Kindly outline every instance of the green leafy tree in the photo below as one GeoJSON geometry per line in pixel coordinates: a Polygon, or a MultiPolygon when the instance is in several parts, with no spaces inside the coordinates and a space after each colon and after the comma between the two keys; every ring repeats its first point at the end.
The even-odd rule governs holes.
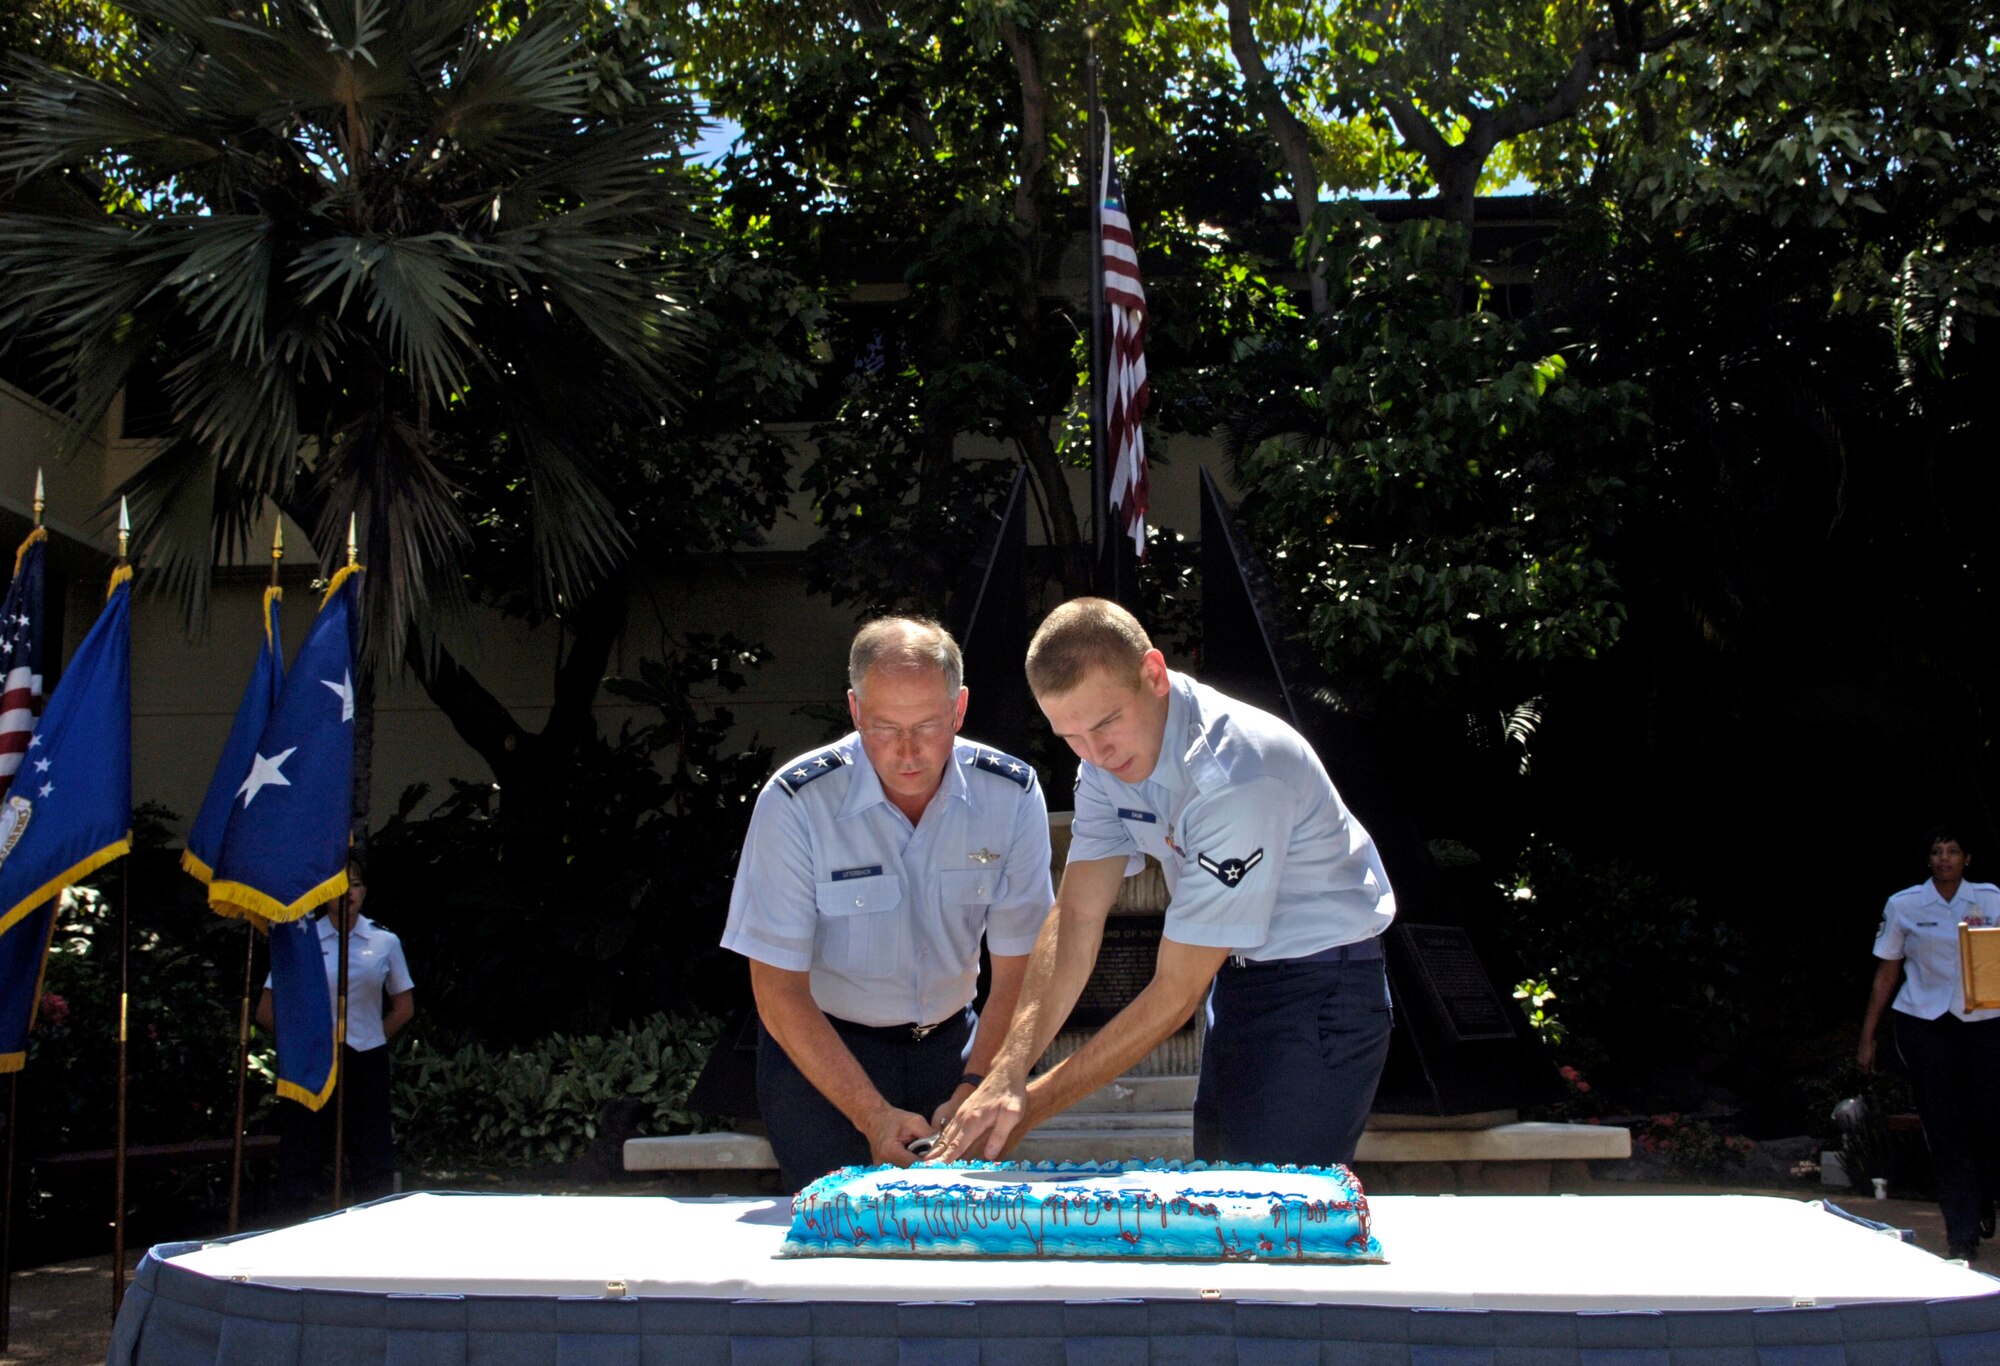
{"type": "Polygon", "coordinates": [[[1461,297],[1478,294],[1463,228],[1422,220],[1393,233],[1355,212],[1325,245],[1334,294],[1327,324],[1303,349],[1290,375],[1272,366],[1273,379],[1290,380],[1247,411],[1236,437],[1254,522],[1277,582],[1296,604],[1304,633],[1336,677],[1360,689],[1407,676],[1438,692],[1479,697],[1505,682],[1517,702],[1558,661],[1592,657],[1616,641],[1624,610],[1599,541],[1614,525],[1628,451],[1643,429],[1637,391],[1627,384],[1593,384],[1573,373],[1568,357],[1488,308],[1462,309],[1461,297]]]}
{"type": "Polygon", "coordinates": [[[1975,3],[1917,9],[1880,0],[1798,7],[1733,0],[1710,0],[1697,33],[1651,69],[1644,93],[1660,107],[1668,135],[1630,171],[1634,190],[1655,213],[1682,225],[1711,207],[1801,230],[1832,230],[1845,244],[1825,282],[1828,305],[1871,316],[1888,329],[1914,384],[1948,366],[1953,342],[1968,340],[2000,307],[2000,80],[1992,66],[2000,45],[2000,5],[1975,3]]]}
{"type": "MultiPolygon", "coordinates": [[[[1290,5],[1228,0],[1230,48],[1244,74],[1247,96],[1280,152],[1302,235],[1309,233],[1322,186],[1358,190],[1389,184],[1419,195],[1434,192],[1440,214],[1459,223],[1472,223],[1476,194],[1535,164],[1533,143],[1575,121],[1598,128],[1618,117],[1609,92],[1630,81],[1649,54],[1663,50],[1688,31],[1679,6],[1654,0],[1590,0],[1553,4],[1532,0],[1406,0],[1290,5]]],[[[1322,287],[1315,292],[1316,312],[1326,305],[1322,287]]]]}
{"type": "Polygon", "coordinates": [[[533,592],[544,605],[584,598],[623,562],[631,547],[592,450],[608,424],[655,425],[674,410],[676,367],[691,339],[681,244],[695,228],[695,185],[677,155],[695,120],[683,88],[648,69],[609,81],[590,43],[602,20],[584,7],[553,3],[503,18],[478,0],[367,0],[337,7],[285,0],[245,12],[223,0],[131,0],[125,57],[100,77],[23,57],[0,105],[0,174],[22,179],[62,172],[95,185],[109,212],[63,214],[11,208],[0,216],[1,325],[37,339],[72,390],[78,428],[92,427],[144,365],[163,361],[169,444],[126,483],[151,565],[188,603],[201,603],[218,546],[241,544],[268,498],[317,525],[322,549],[338,546],[351,513],[363,524],[376,657],[395,658],[412,622],[462,600],[458,574],[472,534],[455,492],[485,433],[503,433],[528,493],[533,592]]]}
{"type": "Polygon", "coordinates": [[[133,5],[132,57],[93,79],[40,62],[10,89],[0,125],[0,167],[91,187],[81,210],[0,214],[0,274],[14,283],[10,309],[73,393],[79,430],[92,424],[121,386],[164,370],[166,448],[129,482],[148,563],[199,613],[215,555],[244,536],[269,499],[319,529],[318,544],[333,552],[358,510],[373,605],[370,660],[408,667],[508,794],[502,824],[537,836],[501,841],[517,885],[556,901],[570,815],[562,773],[597,734],[592,705],[628,616],[632,576],[757,542],[784,506],[789,451],[762,423],[785,415],[810,385],[820,299],[774,263],[756,225],[715,212],[704,172],[682,165],[679,148],[697,126],[688,94],[664,71],[669,49],[648,16],[553,3],[503,14],[473,3],[318,8],[277,4],[240,23],[226,5],[133,5]],[[546,714],[520,717],[465,664],[471,602],[564,629],[546,714]]]}
{"type": "MultiPolygon", "coordinates": [[[[1179,110],[1207,110],[1206,146],[1242,150],[1241,120],[1216,111],[1216,92],[1231,85],[1215,16],[1193,9],[1118,3],[1093,26],[1083,11],[1049,0],[800,5],[737,0],[689,11],[679,41],[713,108],[739,123],[744,137],[723,168],[728,203],[769,222],[799,270],[854,298],[845,311],[853,370],[817,440],[820,457],[811,478],[825,532],[822,578],[848,582],[847,596],[940,608],[967,545],[977,540],[1006,471],[958,469],[965,438],[982,438],[980,461],[1026,464],[1059,582],[1074,592],[1089,581],[1082,523],[1069,491],[1068,417],[1078,409],[1076,347],[1089,328],[1080,302],[1049,287],[1084,243],[1084,61],[1093,41],[1105,57],[1106,101],[1132,186],[1140,162],[1173,146],[1179,110]]],[[[1261,197],[1263,176],[1247,195],[1218,194],[1235,163],[1204,179],[1189,175],[1177,183],[1242,220],[1261,197]]]]}
{"type": "Polygon", "coordinates": [[[0,52],[31,55],[76,70],[94,70],[116,47],[127,27],[121,14],[101,0],[0,0],[0,52]]]}

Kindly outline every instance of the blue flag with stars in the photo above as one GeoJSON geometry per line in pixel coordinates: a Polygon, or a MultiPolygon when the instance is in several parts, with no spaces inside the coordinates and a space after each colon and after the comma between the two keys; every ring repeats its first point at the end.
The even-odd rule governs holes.
{"type": "Polygon", "coordinates": [[[346,890],[353,774],[358,566],[348,566],[335,575],[312,626],[291,667],[233,799],[210,883],[210,904],[216,911],[271,923],[295,921],[346,890]]]}
{"type": "Polygon", "coordinates": [[[337,1074],[334,1009],[329,993],[328,975],[319,934],[319,920],[308,918],[268,925],[272,1002],[277,1059],[276,1088],[278,1094],[318,1112],[332,1095],[337,1074]]]}
{"type": "Polygon", "coordinates": [[[42,972],[59,894],[68,886],[129,850],[131,842],[130,568],[121,566],[113,575],[108,603],[65,671],[28,746],[16,778],[0,807],[0,1073],[18,1071],[25,1063],[27,1037],[41,996],[42,972]]]}
{"type": "Polygon", "coordinates": [[[181,861],[185,870],[205,884],[210,883],[231,809],[279,697],[284,677],[279,621],[282,590],[274,585],[265,590],[262,609],[264,640],[216,770],[192,828],[181,861]]]}

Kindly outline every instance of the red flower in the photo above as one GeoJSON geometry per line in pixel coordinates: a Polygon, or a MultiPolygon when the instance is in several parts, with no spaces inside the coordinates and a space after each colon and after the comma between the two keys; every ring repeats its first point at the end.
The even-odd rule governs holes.
{"type": "Polygon", "coordinates": [[[40,1022],[49,1027],[60,1027],[65,1023],[69,1012],[69,1007],[65,998],[55,992],[49,992],[44,995],[40,1004],[39,1014],[40,1022]]]}

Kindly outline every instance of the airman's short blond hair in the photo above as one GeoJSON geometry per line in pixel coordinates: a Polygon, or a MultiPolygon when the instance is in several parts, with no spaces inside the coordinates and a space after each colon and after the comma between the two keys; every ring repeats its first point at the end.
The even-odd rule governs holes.
{"type": "Polygon", "coordinates": [[[1113,601],[1085,596],[1066,602],[1052,611],[1037,630],[1027,650],[1026,671],[1031,691],[1038,697],[1059,696],[1078,686],[1093,669],[1100,669],[1119,683],[1137,683],[1145,655],[1154,647],[1144,629],[1130,613],[1113,601]]]}

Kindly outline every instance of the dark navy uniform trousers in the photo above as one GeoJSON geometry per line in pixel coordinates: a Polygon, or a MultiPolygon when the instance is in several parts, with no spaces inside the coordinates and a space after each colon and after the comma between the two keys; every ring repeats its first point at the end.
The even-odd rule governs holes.
{"type": "Polygon", "coordinates": [[[1959,1250],[1978,1243],[1984,1203],[2000,1193],[2000,1018],[1968,1023],[1949,1013],[1930,1021],[1892,1010],[1895,1041],[1909,1074],[1931,1161],[1948,1247],[1959,1250]]]}
{"type": "MultiPolygon", "coordinates": [[[[392,1194],[397,1168],[392,1117],[391,1050],[387,1044],[363,1051],[343,1046],[339,1085],[346,1091],[342,1148],[344,1160],[343,1200],[351,1205],[392,1194]]],[[[336,1114],[342,1107],[331,1097],[317,1113],[289,1100],[278,1105],[279,1149],[277,1199],[286,1217],[303,1217],[328,1195],[336,1114]]]]}
{"type": "MultiPolygon", "coordinates": [[[[794,1194],[817,1178],[843,1166],[873,1163],[867,1138],[809,1082],[760,1022],[757,1086],[759,1106],[785,1184],[794,1194]]],[[[888,1104],[928,1118],[956,1089],[977,1016],[969,1006],[960,1016],[947,1019],[919,1039],[911,1026],[863,1026],[828,1016],[835,1030],[888,1104]]]]}
{"type": "Polygon", "coordinates": [[[1392,1019],[1390,994],[1379,940],[1367,940],[1300,959],[1261,963],[1228,959],[1213,982],[1193,1123],[1194,1156],[1212,1162],[1320,1165],[1351,1162],[1371,1108],[1388,1050],[1392,1019]]]}

